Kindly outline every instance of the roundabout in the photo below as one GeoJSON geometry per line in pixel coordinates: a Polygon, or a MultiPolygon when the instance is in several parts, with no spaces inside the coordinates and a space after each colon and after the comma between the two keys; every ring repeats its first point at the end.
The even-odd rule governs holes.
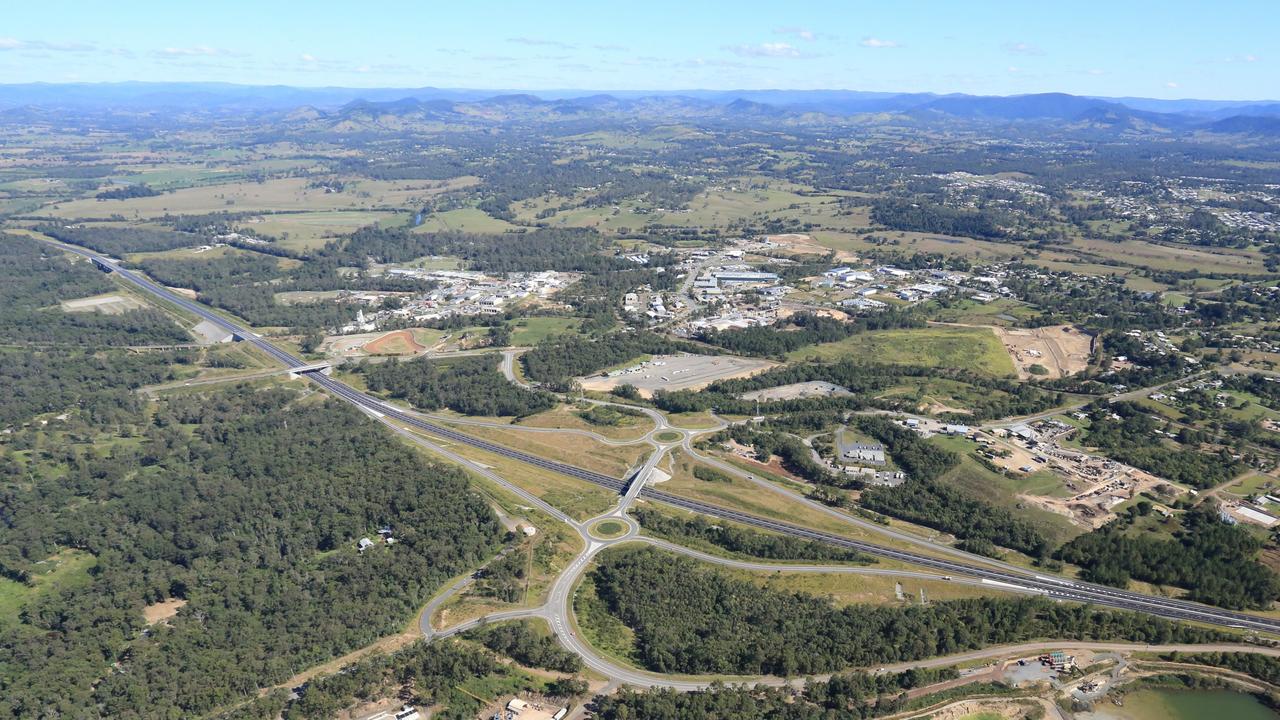
{"type": "Polygon", "coordinates": [[[589,534],[594,538],[600,540],[613,540],[627,535],[633,531],[633,524],[629,519],[618,517],[608,517],[598,521],[589,527],[589,534]]]}

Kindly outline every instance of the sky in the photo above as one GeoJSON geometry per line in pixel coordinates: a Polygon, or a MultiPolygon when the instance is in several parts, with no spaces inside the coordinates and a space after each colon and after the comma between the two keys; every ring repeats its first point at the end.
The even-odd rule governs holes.
{"type": "Polygon", "coordinates": [[[1054,91],[1088,95],[1251,100],[1280,98],[1280,0],[1072,0],[1068,2],[985,0],[736,0],[525,0],[521,1],[289,0],[47,0],[6,6],[0,25],[0,82],[213,81],[304,86],[623,90],[736,89],[839,89],[867,91],[1011,94],[1054,91]]]}

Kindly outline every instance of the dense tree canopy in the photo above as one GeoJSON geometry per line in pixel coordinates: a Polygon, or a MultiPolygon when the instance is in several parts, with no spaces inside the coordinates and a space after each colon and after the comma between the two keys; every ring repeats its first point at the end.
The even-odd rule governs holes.
{"type": "Polygon", "coordinates": [[[1153,617],[1063,605],[1036,598],[1002,599],[984,598],[931,603],[927,606],[852,606],[837,609],[827,600],[804,594],[771,590],[663,551],[648,549],[612,552],[601,557],[591,577],[596,591],[610,612],[634,631],[637,655],[646,668],[656,672],[803,675],[943,655],[993,644],[1021,641],[1043,636],[1089,639],[1123,639],[1154,642],[1210,640],[1219,634],[1215,631],[1179,625],[1153,617]]]}
{"type": "Polygon", "coordinates": [[[1117,519],[1094,531],[1077,537],[1062,547],[1057,554],[1060,559],[1084,567],[1082,578],[1125,588],[1131,578],[1154,584],[1175,586],[1187,589],[1192,599],[1229,608],[1268,608],[1280,595],[1280,576],[1254,559],[1263,544],[1246,529],[1221,521],[1215,503],[1206,502],[1182,515],[1180,528],[1173,539],[1154,539],[1126,532],[1134,519],[1144,514],[1140,511],[1117,519]]]}
{"type": "Polygon", "coordinates": [[[161,312],[151,309],[136,309],[113,315],[91,312],[64,312],[58,307],[61,302],[121,290],[104,275],[84,260],[71,261],[61,252],[28,237],[15,234],[2,234],[0,238],[0,336],[9,342],[36,343],[63,343],[96,346],[110,345],[115,346],[178,343],[190,342],[191,336],[175,322],[161,312]]]}
{"type": "Polygon", "coordinates": [[[1090,424],[1084,441],[1104,450],[1108,456],[1147,471],[1157,476],[1203,489],[1213,487],[1232,479],[1247,468],[1244,464],[1232,458],[1226,449],[1214,454],[1210,454],[1162,440],[1162,423],[1151,417],[1151,413],[1140,405],[1128,401],[1095,406],[1090,413],[1090,424]]]}
{"type": "Polygon", "coordinates": [[[356,368],[364,377],[369,389],[407,400],[417,408],[432,410],[447,408],[468,415],[491,416],[526,416],[550,409],[557,404],[556,396],[544,390],[531,390],[510,382],[498,371],[502,356],[495,354],[437,360],[421,358],[401,362],[363,363],[356,368]]]}
{"type": "Polygon", "coordinates": [[[8,575],[23,574],[60,549],[73,548],[94,558],[94,569],[75,592],[32,594],[17,624],[0,621],[0,674],[0,715],[79,714],[89,708],[110,717],[190,716],[236,699],[399,629],[442,582],[494,552],[501,531],[495,517],[456,469],[426,463],[356,411],[333,401],[304,402],[291,390],[242,391],[169,399],[145,428],[142,442],[76,450],[60,475],[37,474],[0,492],[0,542],[8,575]],[[172,597],[188,603],[168,624],[146,627],[142,606],[172,597]],[[357,552],[355,542],[387,526],[399,542],[357,552]]]}

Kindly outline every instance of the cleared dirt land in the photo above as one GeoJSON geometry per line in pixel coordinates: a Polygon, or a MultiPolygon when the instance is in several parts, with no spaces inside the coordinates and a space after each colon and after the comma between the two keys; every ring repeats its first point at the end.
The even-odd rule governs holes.
{"type": "Polygon", "coordinates": [[[611,377],[598,375],[580,379],[582,387],[587,390],[606,392],[625,383],[635,386],[643,397],[651,397],[655,390],[700,389],[717,380],[750,376],[774,366],[775,363],[763,360],[730,356],[664,355],[631,367],[611,377]]]}
{"type": "Polygon", "coordinates": [[[1083,371],[1087,367],[1092,350],[1093,337],[1073,326],[1061,325],[1030,329],[994,327],[994,331],[1006,348],[1013,360],[1020,378],[1039,377],[1049,379],[1063,377],[1083,371]],[[1029,369],[1034,365],[1040,365],[1048,372],[1033,376],[1029,369]]]}
{"type": "Polygon", "coordinates": [[[745,393],[741,397],[746,400],[757,400],[766,401],[799,399],[813,397],[846,396],[851,394],[848,390],[840,386],[824,381],[812,381],[786,385],[745,393]]]}
{"type": "Polygon", "coordinates": [[[372,355],[415,355],[426,351],[439,340],[443,333],[439,331],[417,328],[388,332],[377,332],[335,336],[327,337],[320,349],[330,358],[361,357],[372,355]]]}
{"type": "Polygon", "coordinates": [[[364,349],[368,354],[386,354],[393,355],[414,354],[425,351],[427,347],[417,342],[411,330],[399,330],[384,334],[380,337],[365,344],[364,349]]]}
{"type": "Polygon", "coordinates": [[[115,294],[104,295],[66,301],[60,304],[64,312],[96,312],[111,315],[123,314],[128,311],[145,307],[142,303],[136,299],[115,294]]]}

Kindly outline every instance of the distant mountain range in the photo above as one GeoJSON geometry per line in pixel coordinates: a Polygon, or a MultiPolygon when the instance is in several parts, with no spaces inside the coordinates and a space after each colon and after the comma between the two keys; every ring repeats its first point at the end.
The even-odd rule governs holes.
{"type": "Polygon", "coordinates": [[[258,112],[281,113],[299,121],[364,122],[397,117],[446,120],[466,118],[499,120],[519,116],[572,118],[597,113],[666,114],[731,118],[801,118],[808,115],[849,116],[868,114],[890,114],[918,120],[950,118],[1004,122],[1050,120],[1096,128],[1125,129],[1161,128],[1274,137],[1280,137],[1280,101],[1165,100],[1145,98],[1109,98],[1050,93],[1007,96],[978,96],[961,94],[893,93],[830,90],[763,90],[600,93],[568,90],[527,92],[448,88],[370,88],[255,86],[214,83],[127,83],[99,84],[0,84],[0,112],[13,121],[25,117],[46,117],[59,110],[140,113],[161,111],[223,113],[258,112]]]}

